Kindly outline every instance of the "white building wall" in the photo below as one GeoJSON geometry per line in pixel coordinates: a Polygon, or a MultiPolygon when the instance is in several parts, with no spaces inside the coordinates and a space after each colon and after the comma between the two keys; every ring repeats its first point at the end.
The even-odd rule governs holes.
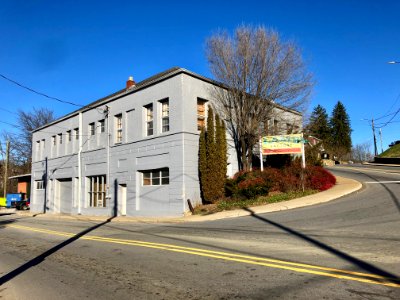
{"type": "MultiPolygon", "coordinates": [[[[188,210],[187,199],[194,205],[201,203],[198,173],[198,150],[199,132],[197,128],[197,98],[205,99],[212,106],[211,83],[192,76],[185,71],[143,88],[122,93],[112,101],[97,103],[97,107],[82,109],[82,126],[79,127],[79,113],[73,113],[33,133],[32,194],[31,208],[33,212],[42,212],[45,206],[48,213],[69,212],[75,214],[112,216],[116,213],[121,213],[122,199],[118,199],[118,188],[126,186],[126,215],[131,216],[181,216],[188,210]],[[88,199],[88,176],[107,175],[110,197],[106,201],[106,207],[90,207],[88,199]],[[169,168],[169,184],[160,186],[143,186],[142,171],[161,168],[169,168]],[[160,100],[169,98],[169,109],[170,131],[161,133],[161,107],[160,100]],[[153,105],[154,133],[150,136],[146,136],[145,108],[149,103],[153,105]],[[99,120],[106,120],[108,115],[110,137],[109,176],[108,178],[107,141],[107,120],[105,126],[105,132],[100,132],[99,120]],[[122,142],[116,143],[116,116],[122,114],[122,142]],[[75,128],[79,128],[79,136],[82,142],[81,165],[81,174],[79,172],[79,140],[75,136],[75,128]],[[46,178],[47,169],[47,188],[37,191],[35,183],[46,178]],[[89,124],[95,123],[96,131],[94,135],[90,135],[89,124]],[[36,142],[43,140],[44,147],[36,146],[36,142]],[[56,136],[56,146],[52,145],[52,136],[56,136]],[[81,175],[81,193],[79,195],[79,179],[81,175]],[[63,144],[59,143],[59,134],[62,134],[63,144]],[[68,130],[72,135],[72,141],[68,140],[68,130]]],[[[238,169],[235,149],[230,141],[228,175],[233,175],[238,169]]]]}

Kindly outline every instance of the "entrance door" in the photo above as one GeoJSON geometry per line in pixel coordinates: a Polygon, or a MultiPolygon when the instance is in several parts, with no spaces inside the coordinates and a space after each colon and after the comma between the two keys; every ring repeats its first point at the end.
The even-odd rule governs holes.
{"type": "Polygon", "coordinates": [[[120,208],[120,215],[126,215],[127,205],[127,188],[126,184],[119,184],[118,191],[119,195],[118,196],[119,202],[121,203],[120,208]]]}

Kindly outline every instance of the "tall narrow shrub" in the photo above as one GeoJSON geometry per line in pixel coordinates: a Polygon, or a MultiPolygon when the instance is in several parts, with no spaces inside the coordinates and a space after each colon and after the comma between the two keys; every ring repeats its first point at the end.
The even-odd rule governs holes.
{"type": "Polygon", "coordinates": [[[207,159],[206,138],[206,132],[204,126],[201,130],[199,141],[199,173],[200,185],[201,195],[203,199],[204,197],[204,190],[208,190],[209,188],[208,186],[209,182],[207,174],[207,159]]]}
{"type": "Polygon", "coordinates": [[[207,121],[207,126],[206,130],[203,129],[200,134],[199,147],[199,166],[200,184],[202,195],[204,202],[211,203],[223,197],[224,193],[224,188],[226,176],[227,160],[227,152],[225,129],[223,122],[218,115],[214,116],[214,113],[211,107],[209,107],[207,121]]]}
{"type": "Polygon", "coordinates": [[[226,177],[227,169],[227,152],[226,135],[226,131],[224,122],[217,113],[215,117],[216,131],[216,147],[217,153],[218,159],[217,157],[218,171],[218,179],[216,183],[217,185],[218,194],[222,197],[224,194],[224,189],[226,177]]]}

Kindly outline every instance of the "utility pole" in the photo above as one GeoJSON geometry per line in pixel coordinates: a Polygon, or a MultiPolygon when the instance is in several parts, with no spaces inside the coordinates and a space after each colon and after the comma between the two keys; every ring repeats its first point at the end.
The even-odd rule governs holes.
{"type": "Polygon", "coordinates": [[[380,127],[379,131],[380,137],[381,151],[381,153],[383,153],[383,149],[382,136],[382,130],[380,127]]]}
{"type": "Polygon", "coordinates": [[[372,129],[373,133],[374,145],[374,155],[377,156],[378,154],[377,148],[377,144],[375,132],[374,120],[372,117],[372,129]]]}
{"type": "Polygon", "coordinates": [[[8,172],[9,158],[10,144],[9,140],[7,140],[6,145],[6,156],[4,170],[4,197],[6,197],[7,191],[8,176],[8,172]]]}

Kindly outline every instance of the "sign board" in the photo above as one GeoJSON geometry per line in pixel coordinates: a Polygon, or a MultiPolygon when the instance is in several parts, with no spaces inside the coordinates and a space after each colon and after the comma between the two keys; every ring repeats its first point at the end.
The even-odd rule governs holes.
{"type": "Polygon", "coordinates": [[[302,149],[304,141],[302,134],[288,134],[290,135],[266,136],[261,138],[262,155],[283,154],[302,154],[302,149]]]}

